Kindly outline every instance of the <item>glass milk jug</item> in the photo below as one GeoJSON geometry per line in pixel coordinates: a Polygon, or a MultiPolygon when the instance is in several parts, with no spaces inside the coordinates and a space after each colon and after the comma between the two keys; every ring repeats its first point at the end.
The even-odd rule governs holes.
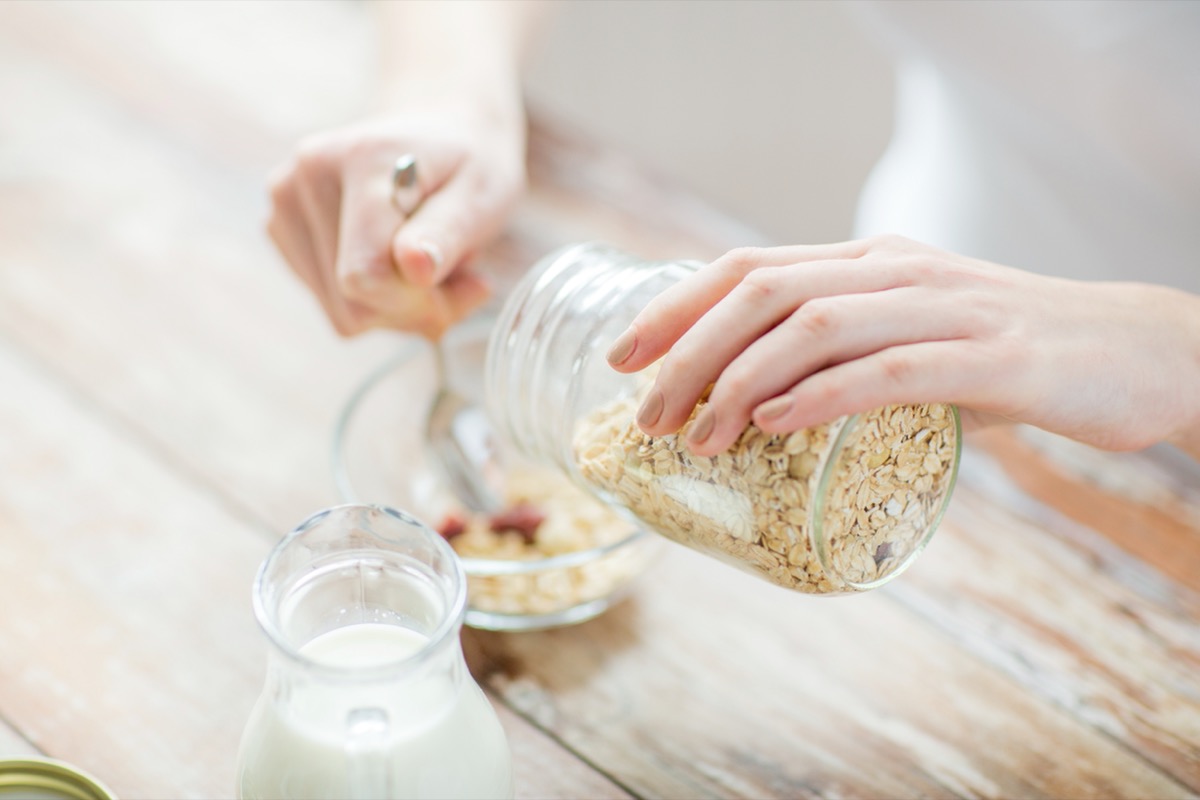
{"type": "Polygon", "coordinates": [[[768,434],[751,423],[728,451],[712,457],[694,456],[684,441],[704,398],[679,433],[658,437],[642,434],[635,413],[654,381],[655,366],[633,375],[616,372],[604,358],[609,346],[654,296],[695,272],[699,263],[682,261],[648,261],[601,244],[583,243],[552,253],[535,266],[508,298],[491,335],[484,373],[489,411],[500,432],[529,460],[556,468],[597,497],[628,514],[647,529],[783,587],[810,594],[835,595],[874,589],[904,572],[928,543],[950,499],[961,454],[959,415],[953,406],[935,403],[883,407],[786,434],[768,434]]]}
{"type": "Polygon", "coordinates": [[[491,704],[468,673],[459,640],[466,599],[465,579],[458,561],[442,537],[403,512],[380,506],[344,505],[316,513],[280,541],[260,567],[253,590],[254,611],[270,645],[266,685],[245,727],[238,758],[237,790],[239,798],[512,798],[511,761],[505,737],[491,704]]]}

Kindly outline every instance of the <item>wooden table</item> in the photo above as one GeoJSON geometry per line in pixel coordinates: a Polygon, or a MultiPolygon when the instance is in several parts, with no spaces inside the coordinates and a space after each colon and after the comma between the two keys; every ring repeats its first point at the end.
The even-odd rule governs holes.
{"type": "MultiPolygon", "coordinates": [[[[275,539],[313,510],[337,502],[328,468],[331,424],[353,385],[398,345],[394,335],[339,341],[264,240],[265,175],[302,132],[351,118],[364,107],[370,63],[369,20],[358,4],[0,4],[0,640],[0,754],[43,753],[92,771],[124,798],[228,797],[239,733],[262,681],[266,649],[248,604],[251,576],[275,539]]],[[[472,668],[502,715],[513,749],[520,797],[1190,797],[1200,790],[1200,470],[1169,452],[1112,457],[1030,432],[1004,431],[971,443],[952,510],[930,549],[901,580],[863,596],[825,600],[793,595],[675,547],[630,601],[585,626],[532,634],[464,634],[472,668]]],[[[532,153],[533,192],[505,238],[487,256],[495,264],[522,265],[561,242],[601,237],[649,255],[710,257],[746,233],[613,155],[538,135],[532,153]]]]}

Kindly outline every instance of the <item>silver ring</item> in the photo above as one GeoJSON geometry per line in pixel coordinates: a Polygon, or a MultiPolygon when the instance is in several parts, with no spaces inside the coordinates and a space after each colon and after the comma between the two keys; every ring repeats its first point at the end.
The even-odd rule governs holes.
{"type": "Polygon", "coordinates": [[[417,182],[417,166],[416,157],[410,153],[406,153],[397,158],[392,168],[392,201],[399,211],[406,216],[410,215],[420,202],[420,191],[417,182]]]}

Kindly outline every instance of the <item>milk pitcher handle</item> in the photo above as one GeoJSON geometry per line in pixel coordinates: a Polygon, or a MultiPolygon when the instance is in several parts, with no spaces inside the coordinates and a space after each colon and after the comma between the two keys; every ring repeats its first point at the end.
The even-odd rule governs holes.
{"type": "Polygon", "coordinates": [[[387,754],[387,743],[389,736],[389,719],[385,710],[378,708],[360,708],[352,711],[347,715],[345,750],[348,776],[347,795],[348,800],[389,800],[392,796],[391,778],[387,754]]]}

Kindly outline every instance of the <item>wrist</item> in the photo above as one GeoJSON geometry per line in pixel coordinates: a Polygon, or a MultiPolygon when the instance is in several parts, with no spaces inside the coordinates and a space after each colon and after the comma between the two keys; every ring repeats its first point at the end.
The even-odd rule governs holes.
{"type": "Polygon", "coordinates": [[[467,75],[444,75],[435,81],[418,77],[411,80],[400,74],[382,85],[376,99],[377,110],[382,114],[410,113],[416,110],[459,117],[473,123],[486,125],[490,128],[500,126],[504,131],[524,127],[525,119],[523,101],[516,80],[509,84],[492,76],[482,79],[467,75]]]}
{"type": "Polygon", "coordinates": [[[520,61],[536,18],[532,4],[519,2],[501,3],[462,0],[458,2],[431,2],[383,3],[379,5],[382,27],[380,63],[382,79],[378,95],[379,108],[384,111],[419,109],[456,112],[489,122],[524,123],[524,110],[521,89],[520,61]]]}

